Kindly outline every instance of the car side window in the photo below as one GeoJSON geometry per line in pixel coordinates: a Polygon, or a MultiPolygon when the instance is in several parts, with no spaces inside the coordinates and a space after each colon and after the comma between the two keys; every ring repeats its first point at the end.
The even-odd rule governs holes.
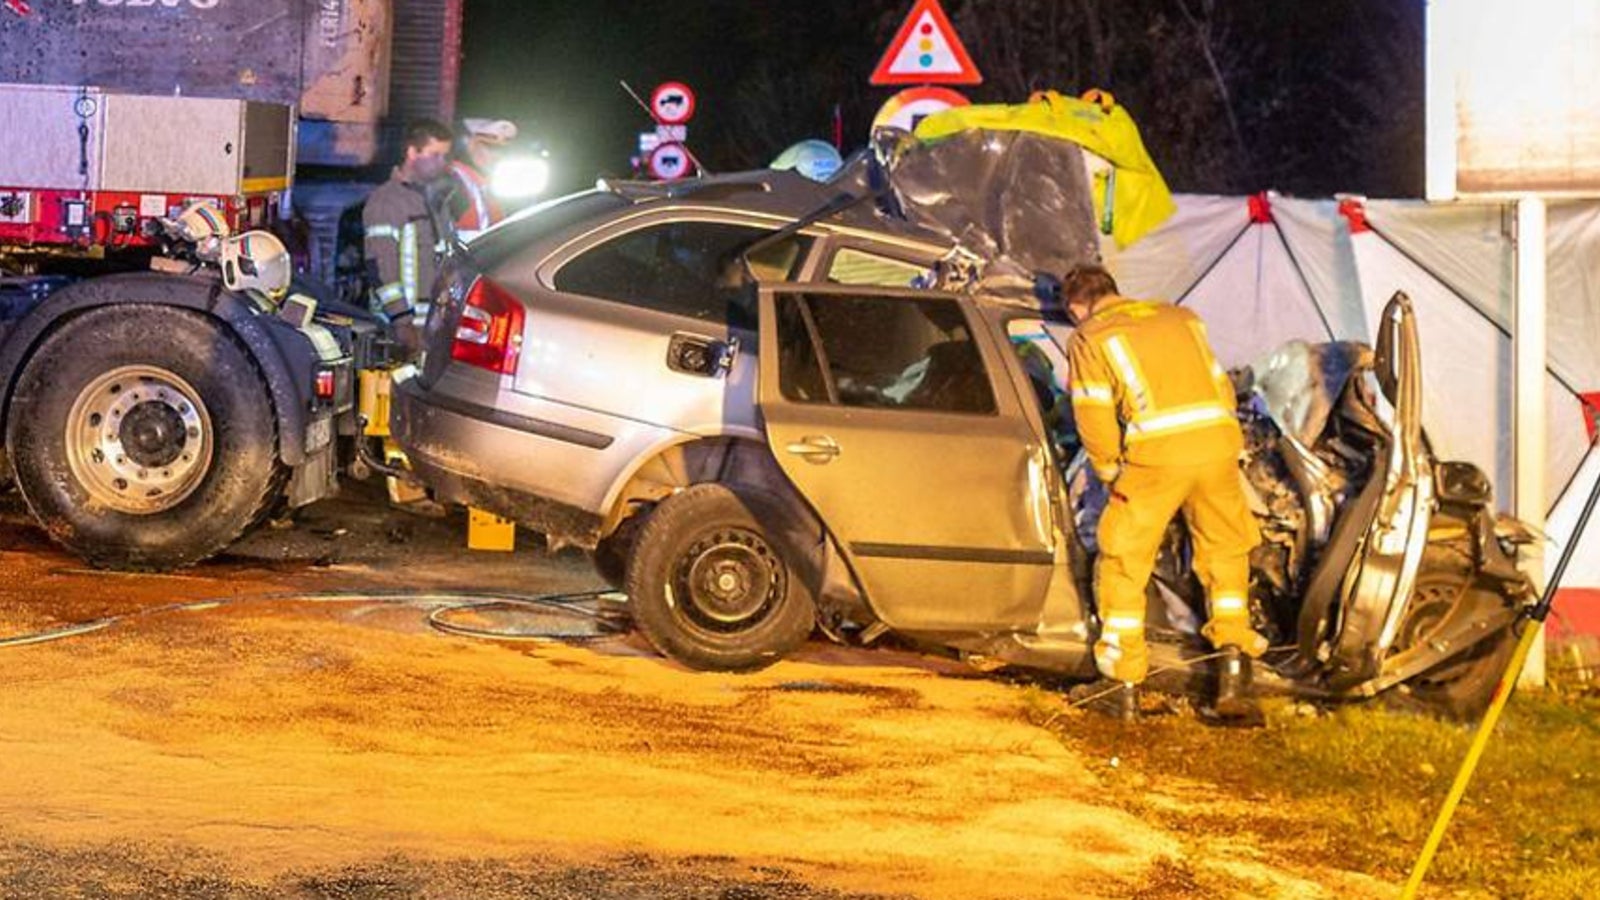
{"type": "Polygon", "coordinates": [[[944,298],[914,299],[825,294],[782,294],[777,299],[777,332],[779,347],[779,389],[786,400],[805,403],[829,403],[843,406],[992,415],[998,411],[987,371],[958,301],[944,298]]]}
{"type": "MultiPolygon", "coordinates": [[[[711,322],[741,324],[750,318],[740,307],[744,277],[739,254],[771,232],[755,226],[699,221],[674,221],[632,231],[592,247],[562,266],[553,277],[557,290],[626,303],[635,306],[711,322]]],[[[811,239],[798,236],[757,250],[750,262],[752,271],[761,279],[783,280],[793,275],[811,239]]]]}
{"type": "Polygon", "coordinates": [[[927,266],[850,247],[841,247],[834,254],[829,263],[826,280],[834,283],[891,287],[911,287],[920,284],[931,272],[927,266]]]}

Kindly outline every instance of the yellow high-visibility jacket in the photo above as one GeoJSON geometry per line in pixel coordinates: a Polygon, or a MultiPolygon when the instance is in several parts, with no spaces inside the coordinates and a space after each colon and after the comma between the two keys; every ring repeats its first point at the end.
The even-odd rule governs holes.
{"type": "Polygon", "coordinates": [[[1211,352],[1204,324],[1195,313],[1176,305],[1114,297],[1103,298],[1093,315],[1074,332],[1068,343],[1071,400],[1079,434],[1096,474],[1108,481],[1125,464],[1153,466],[1203,464],[1236,457],[1242,449],[1242,434],[1235,415],[1236,404],[1232,383],[1211,352]]]}

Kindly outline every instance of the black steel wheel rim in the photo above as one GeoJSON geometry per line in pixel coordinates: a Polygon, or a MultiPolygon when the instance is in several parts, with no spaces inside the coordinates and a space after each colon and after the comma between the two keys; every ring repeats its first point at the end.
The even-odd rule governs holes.
{"type": "Polygon", "coordinates": [[[771,546],[760,534],[745,528],[723,528],[709,532],[693,542],[674,564],[668,587],[673,607],[693,625],[712,632],[733,633],[749,629],[761,623],[786,593],[788,576],[786,568],[771,546]]]}

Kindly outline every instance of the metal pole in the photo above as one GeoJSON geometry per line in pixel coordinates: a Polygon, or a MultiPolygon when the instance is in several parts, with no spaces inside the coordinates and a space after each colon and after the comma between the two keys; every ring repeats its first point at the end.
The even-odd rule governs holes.
{"type": "MultiPolygon", "coordinates": [[[[1531,195],[1517,200],[1516,237],[1516,286],[1513,338],[1514,399],[1514,514],[1542,533],[1546,527],[1547,403],[1546,265],[1547,251],[1547,212],[1544,198],[1531,195]]],[[[1520,685],[1542,687],[1545,682],[1545,649],[1542,624],[1531,641],[1520,685]]],[[[1543,545],[1536,543],[1523,547],[1518,561],[1537,589],[1543,585],[1543,545]]]]}
{"type": "Polygon", "coordinates": [[[1570,537],[1563,548],[1539,603],[1527,614],[1523,632],[1511,661],[1496,688],[1491,704],[1480,724],[1467,754],[1401,895],[1401,900],[1414,900],[1445,834],[1455,811],[1467,788],[1533,645],[1543,632],[1543,626],[1566,568],[1582,538],[1588,522],[1600,498],[1600,479],[1597,479],[1577,519],[1570,537]]]}

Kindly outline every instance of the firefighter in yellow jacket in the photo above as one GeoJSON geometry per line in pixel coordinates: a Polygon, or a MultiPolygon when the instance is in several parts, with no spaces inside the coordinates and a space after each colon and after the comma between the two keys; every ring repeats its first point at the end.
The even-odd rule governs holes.
{"type": "Polygon", "coordinates": [[[1218,712],[1238,715],[1249,702],[1241,695],[1248,673],[1238,654],[1258,658],[1268,644],[1251,626],[1248,601],[1249,554],[1260,538],[1244,496],[1237,461],[1243,445],[1231,381],[1215,359],[1199,316],[1179,306],[1122,297],[1107,270],[1087,265],[1071,272],[1062,285],[1062,301],[1078,326],[1068,342],[1071,401],[1079,435],[1096,475],[1111,488],[1111,499],[1099,524],[1100,555],[1095,569],[1095,588],[1103,628],[1094,650],[1097,666],[1104,676],[1133,686],[1143,681],[1149,669],[1145,632],[1146,587],[1167,525],[1181,510],[1193,539],[1195,569],[1210,601],[1209,619],[1201,633],[1236,664],[1232,679],[1225,664],[1219,688],[1218,712]]]}

